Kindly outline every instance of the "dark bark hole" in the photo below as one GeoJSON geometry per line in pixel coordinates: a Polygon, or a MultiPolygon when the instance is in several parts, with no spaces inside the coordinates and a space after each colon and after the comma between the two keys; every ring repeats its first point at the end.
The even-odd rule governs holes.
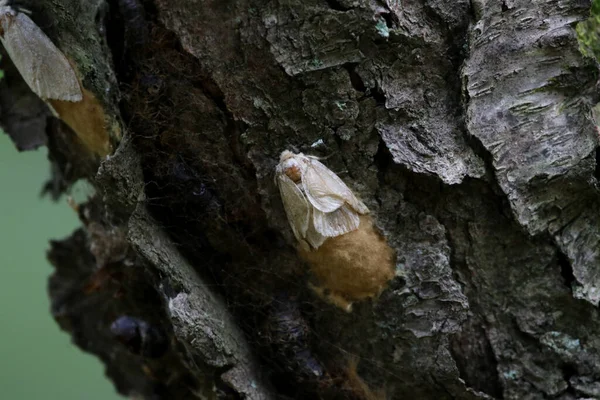
{"type": "Polygon", "coordinates": [[[485,330],[478,322],[471,320],[465,324],[462,332],[452,336],[450,350],[458,368],[460,376],[465,382],[467,386],[483,392],[495,398],[499,399],[503,399],[503,389],[496,372],[497,362],[492,348],[487,337],[485,330]]]}
{"type": "Polygon", "coordinates": [[[376,100],[376,104],[380,106],[385,106],[386,102],[386,98],[384,93],[382,89],[378,86],[376,87],[371,89],[371,93],[372,97],[376,100]]]}
{"type": "Polygon", "coordinates": [[[351,83],[354,89],[363,93],[366,91],[366,87],[360,75],[356,72],[356,68],[358,64],[354,63],[348,63],[343,65],[347,72],[348,72],[351,83]]]}
{"type": "MultiPolygon", "coordinates": [[[[377,167],[378,173],[378,178],[379,182],[385,182],[385,176],[390,166],[394,165],[393,157],[386,145],[384,141],[380,138],[377,152],[374,158],[374,162],[377,167]]],[[[377,197],[377,201],[381,204],[379,197],[377,197]]]]}
{"type": "Polygon", "coordinates": [[[348,72],[351,83],[354,89],[357,91],[365,93],[365,97],[373,97],[376,101],[377,105],[385,105],[386,99],[382,89],[378,87],[372,88],[367,88],[364,82],[356,70],[358,63],[348,63],[343,65],[347,72],[348,72]]]}
{"type": "Polygon", "coordinates": [[[571,386],[570,381],[572,377],[577,375],[577,371],[575,366],[568,364],[563,364],[561,370],[562,370],[563,378],[567,384],[568,386],[566,390],[565,389],[565,393],[576,394],[577,394],[576,390],[571,386]]]}
{"type": "Polygon", "coordinates": [[[503,1],[501,7],[501,11],[504,12],[508,11],[509,9],[509,8],[506,3],[507,2],[503,1]]]}
{"type": "Polygon", "coordinates": [[[343,5],[340,1],[336,0],[325,0],[329,7],[334,10],[339,11],[348,11],[350,8],[343,5]]]}
{"type": "Polygon", "coordinates": [[[120,82],[122,73],[125,40],[124,39],[124,21],[118,7],[118,0],[108,0],[110,11],[106,16],[105,20],[101,22],[106,28],[106,40],[112,56],[115,68],[115,72],[120,82]]]}
{"type": "Polygon", "coordinates": [[[387,27],[390,29],[394,29],[396,25],[395,20],[396,16],[390,13],[383,13],[380,15],[384,20],[385,22],[387,27]]]}
{"type": "Polygon", "coordinates": [[[117,77],[120,82],[129,82],[132,80],[137,59],[137,57],[147,44],[149,39],[149,33],[148,22],[144,6],[137,0],[108,0],[110,10],[105,17],[106,36],[108,45],[112,55],[117,77]]]}
{"type": "Polygon", "coordinates": [[[570,289],[572,289],[572,284],[576,279],[574,275],[572,267],[566,255],[558,251],[557,256],[557,262],[561,269],[561,275],[563,278],[565,285],[570,289]]]}

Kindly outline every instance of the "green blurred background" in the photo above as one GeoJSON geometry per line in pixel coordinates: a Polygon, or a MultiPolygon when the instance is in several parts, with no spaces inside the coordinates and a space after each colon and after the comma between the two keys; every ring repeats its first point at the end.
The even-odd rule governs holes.
{"type": "Polygon", "coordinates": [[[47,293],[47,279],[53,270],[45,257],[49,240],[67,237],[79,224],[76,215],[64,199],[55,204],[47,198],[40,198],[40,191],[43,183],[49,176],[49,164],[46,157],[46,149],[21,153],[17,152],[8,136],[0,131],[0,269],[0,398],[4,400],[101,400],[124,399],[116,394],[112,384],[105,378],[103,366],[98,359],[81,351],[71,343],[69,335],[61,331],[50,315],[47,293]]]}

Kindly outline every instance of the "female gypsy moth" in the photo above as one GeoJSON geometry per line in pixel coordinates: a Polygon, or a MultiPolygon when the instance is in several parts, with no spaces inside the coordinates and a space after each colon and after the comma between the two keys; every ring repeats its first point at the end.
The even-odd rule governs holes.
{"type": "Polygon", "coordinates": [[[364,214],[370,212],[367,208],[342,181],[338,176],[313,157],[283,151],[276,172],[276,180],[290,225],[300,245],[297,249],[299,256],[310,265],[311,281],[309,285],[318,296],[348,312],[351,311],[353,302],[378,297],[395,275],[395,253],[382,234],[375,226],[370,216],[364,214]]]}
{"type": "Polygon", "coordinates": [[[276,169],[276,182],[279,188],[285,210],[292,230],[297,240],[301,243],[307,243],[315,249],[319,248],[327,238],[339,236],[357,229],[360,223],[359,214],[365,214],[369,212],[368,208],[362,203],[338,176],[326,167],[314,157],[306,156],[302,153],[296,154],[286,150],[282,152],[279,163],[276,169]]]}
{"type": "Polygon", "coordinates": [[[8,0],[0,0],[0,39],[10,57],[25,81],[35,94],[44,100],[52,99],[77,102],[82,100],[82,92],[75,72],[62,52],[57,48],[37,25],[25,13],[16,11],[8,4],[8,0]]]}

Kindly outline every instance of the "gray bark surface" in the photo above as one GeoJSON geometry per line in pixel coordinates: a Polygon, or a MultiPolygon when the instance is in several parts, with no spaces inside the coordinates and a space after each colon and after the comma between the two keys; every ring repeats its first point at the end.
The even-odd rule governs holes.
{"type": "Polygon", "coordinates": [[[54,242],[48,256],[57,269],[49,284],[53,316],[83,350],[97,354],[120,394],[148,399],[264,399],[287,398],[358,399],[600,399],[600,315],[600,199],[597,158],[599,137],[589,111],[598,100],[596,63],[580,54],[573,26],[589,17],[589,1],[572,0],[523,1],[511,0],[384,0],[237,0],[44,0],[30,6],[32,17],[75,65],[83,86],[100,101],[113,154],[103,159],[86,146],[85,131],[74,132],[49,114],[13,71],[0,84],[0,122],[22,150],[48,142],[54,175],[46,190],[57,197],[79,178],[91,181],[97,194],[77,209],[84,226],[67,239],[54,242]],[[351,314],[325,302],[306,288],[311,274],[295,253],[294,241],[272,176],[280,154],[285,149],[321,156],[369,207],[377,225],[397,254],[396,276],[377,299],[356,303],[351,314]],[[122,315],[139,321],[133,338],[123,341],[112,325],[122,315]]]}

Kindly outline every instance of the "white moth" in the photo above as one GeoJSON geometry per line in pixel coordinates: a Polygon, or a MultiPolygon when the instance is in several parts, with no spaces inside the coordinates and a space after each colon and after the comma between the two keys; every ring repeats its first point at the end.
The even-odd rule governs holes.
{"type": "Polygon", "coordinates": [[[0,0],[0,40],[22,77],[35,94],[44,100],[52,99],[76,102],[82,100],[82,92],[75,72],[64,55],[50,40],[44,33],[25,13],[16,11],[8,5],[8,0],[0,0]]]}
{"type": "Polygon", "coordinates": [[[327,238],[339,236],[357,229],[359,225],[359,214],[365,214],[369,212],[368,208],[361,202],[340,178],[315,158],[301,153],[295,154],[287,150],[282,152],[279,163],[276,168],[276,182],[278,186],[289,223],[296,238],[301,243],[307,242],[315,249],[319,248],[327,238]]]}

